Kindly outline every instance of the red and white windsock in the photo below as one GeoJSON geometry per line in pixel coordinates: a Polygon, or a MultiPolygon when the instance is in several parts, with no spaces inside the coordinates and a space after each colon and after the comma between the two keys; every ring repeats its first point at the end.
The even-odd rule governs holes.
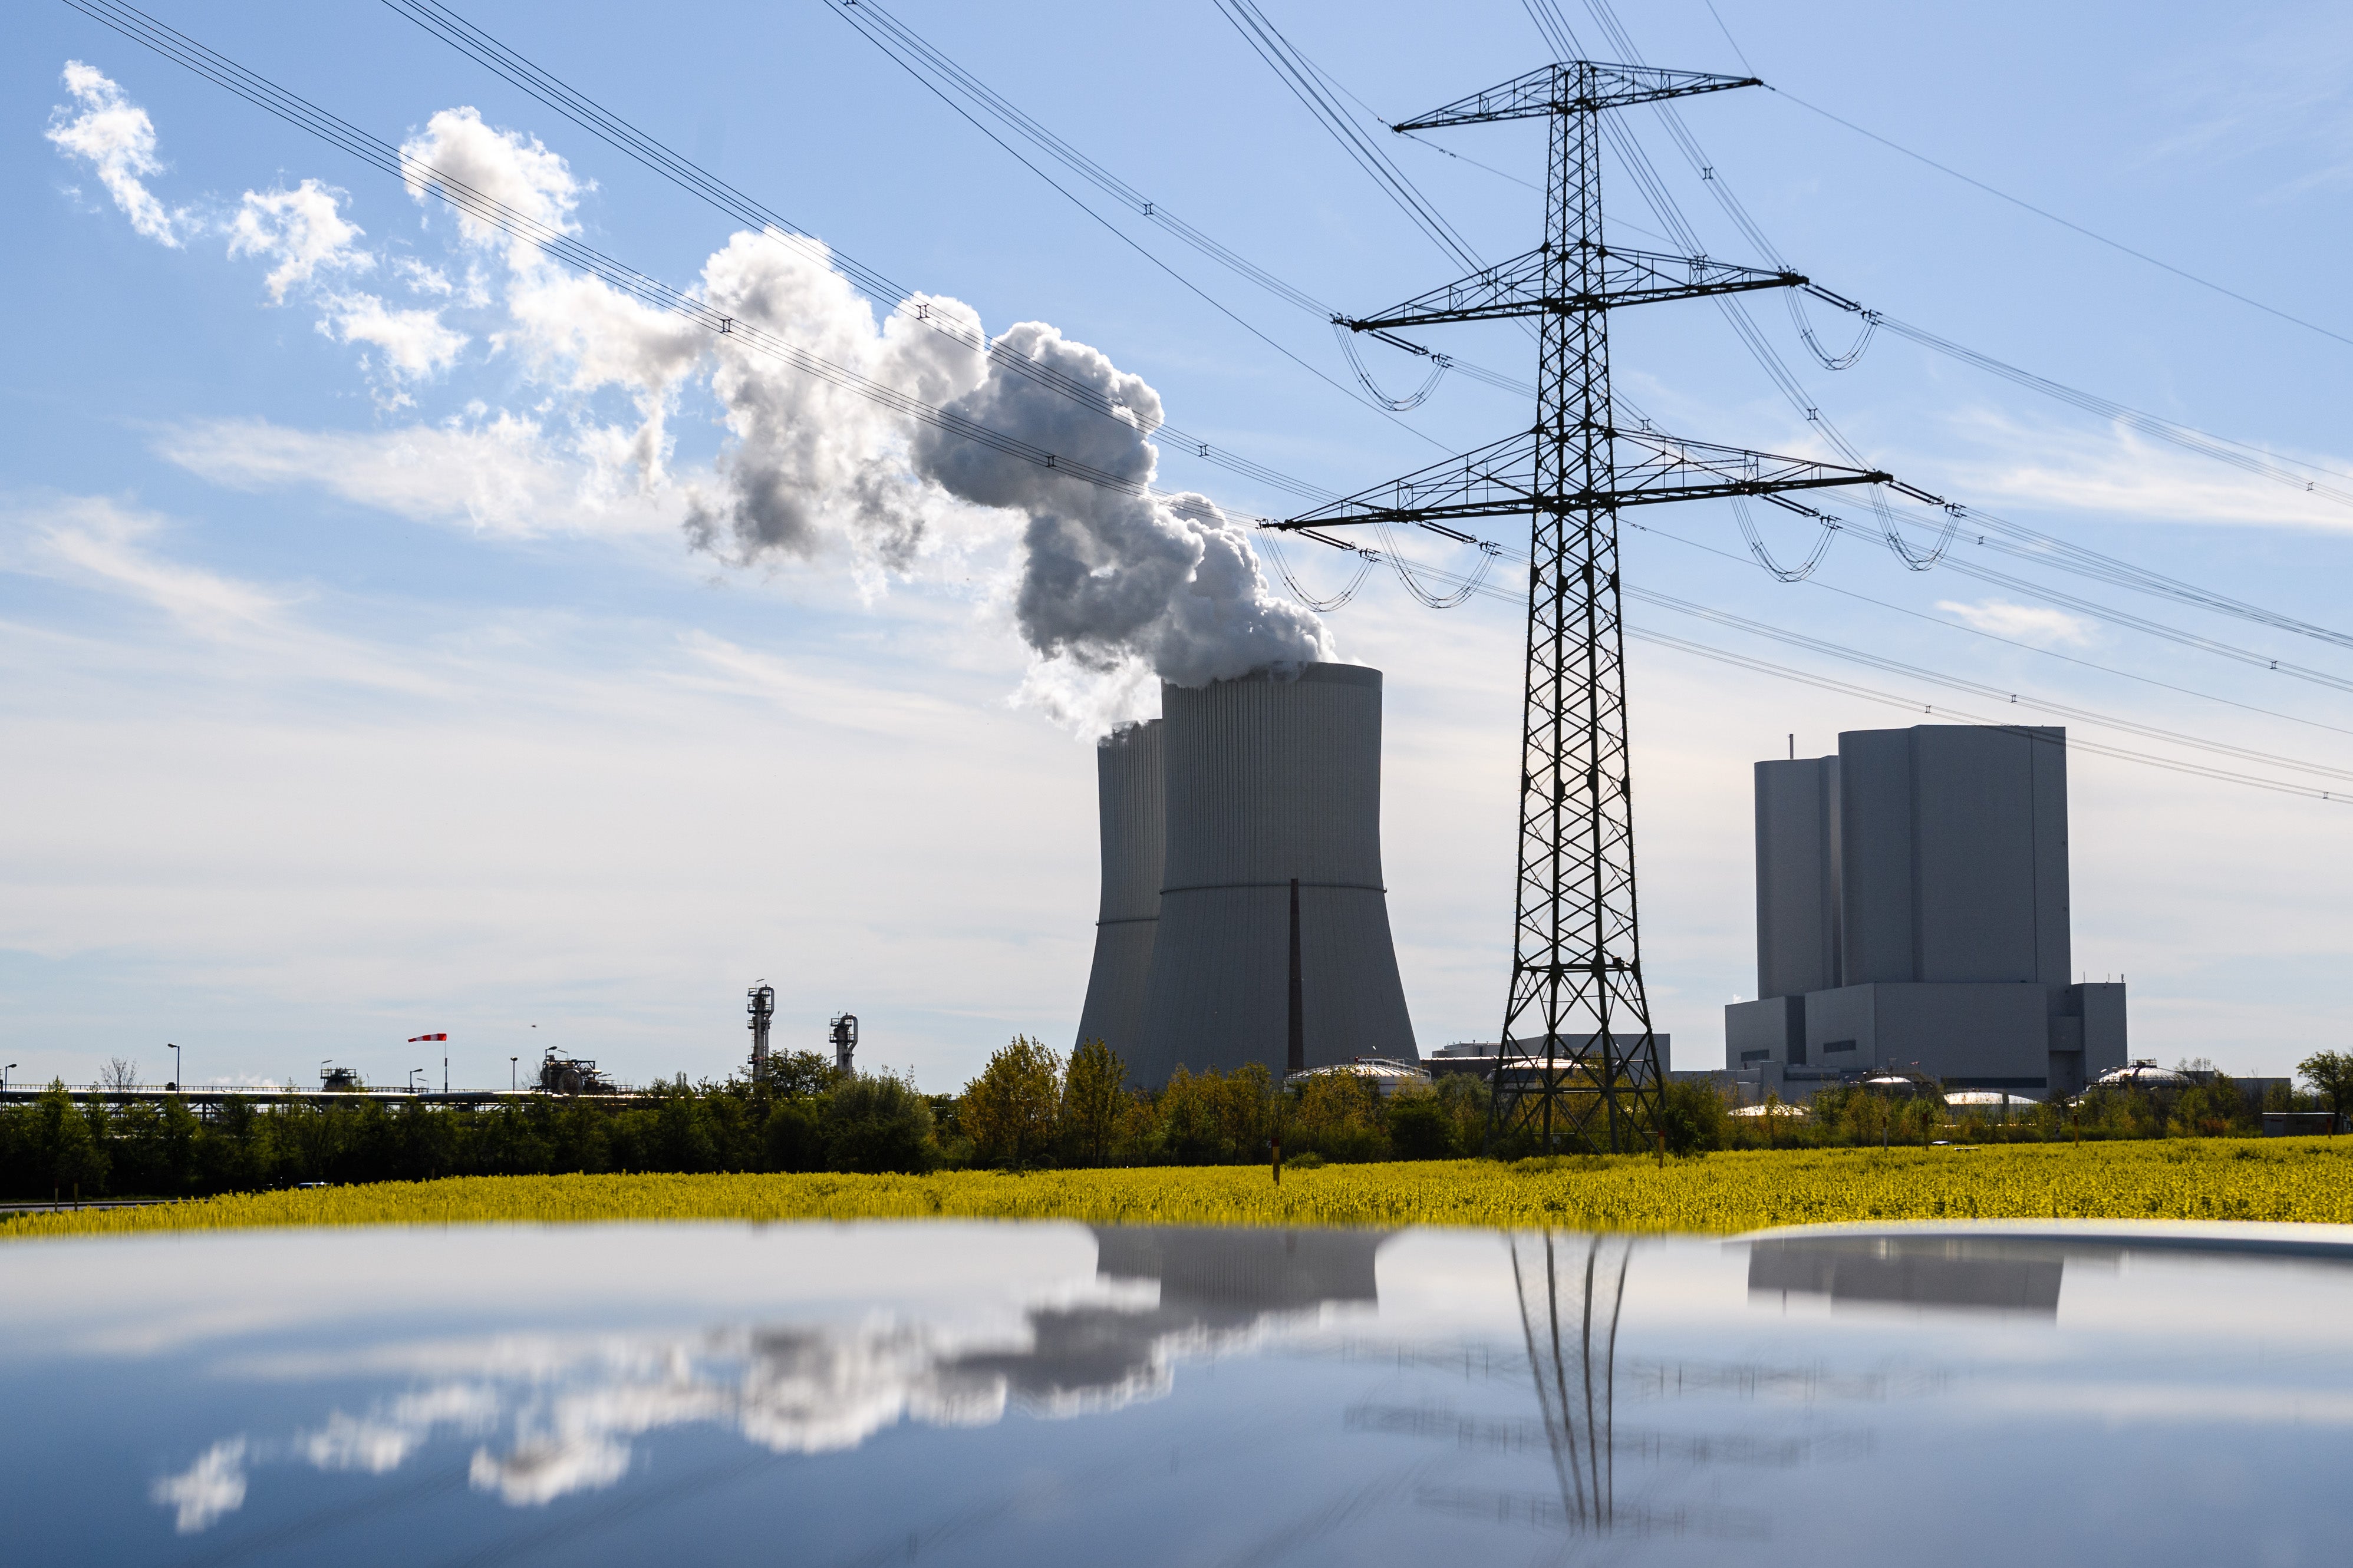
{"type": "Polygon", "coordinates": [[[417,1037],[411,1037],[407,1043],[418,1043],[427,1041],[447,1041],[448,1037],[447,1032],[427,1034],[417,1037]]]}

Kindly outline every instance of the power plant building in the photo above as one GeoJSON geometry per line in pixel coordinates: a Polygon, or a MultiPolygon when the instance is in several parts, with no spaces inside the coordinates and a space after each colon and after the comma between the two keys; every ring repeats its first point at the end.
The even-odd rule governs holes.
{"type": "Polygon", "coordinates": [[[1755,764],[1758,999],[1726,1008],[1726,1068],[1757,1089],[1803,1099],[1820,1082],[1872,1071],[1920,1074],[1955,1088],[2069,1094],[2126,1059],[2124,985],[2072,983],[2064,731],[2057,727],[1921,725],[1903,730],[1842,732],[1836,756],[1755,764]]]}
{"type": "Polygon", "coordinates": [[[1363,667],[1316,662],[1290,672],[1264,672],[1198,689],[1164,685],[1162,721],[1118,732],[1097,748],[1104,879],[1093,965],[1079,1038],[1106,1040],[1143,1086],[1164,1084],[1180,1065],[1195,1072],[1262,1063],[1274,1076],[1372,1057],[1418,1061],[1388,919],[1379,844],[1381,672],[1363,667]]]}

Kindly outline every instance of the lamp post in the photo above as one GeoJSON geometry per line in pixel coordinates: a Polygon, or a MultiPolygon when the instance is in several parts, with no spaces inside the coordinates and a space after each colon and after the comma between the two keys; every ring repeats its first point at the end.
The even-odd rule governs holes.
{"type": "Polygon", "coordinates": [[[173,1052],[175,1059],[174,1079],[172,1087],[177,1092],[185,1083],[182,1048],[175,1044],[167,1043],[167,1048],[173,1052]]]}
{"type": "Polygon", "coordinates": [[[413,1093],[417,1092],[417,1086],[416,1079],[417,1075],[425,1071],[424,1068],[420,1067],[410,1069],[407,1088],[409,1092],[413,1093]]]}
{"type": "Polygon", "coordinates": [[[5,1096],[6,1089],[6,1073],[13,1070],[18,1064],[11,1062],[0,1068],[0,1096],[5,1096]]]}
{"type": "Polygon", "coordinates": [[[517,1090],[519,1087],[519,1057],[511,1056],[511,1092],[517,1090]]]}

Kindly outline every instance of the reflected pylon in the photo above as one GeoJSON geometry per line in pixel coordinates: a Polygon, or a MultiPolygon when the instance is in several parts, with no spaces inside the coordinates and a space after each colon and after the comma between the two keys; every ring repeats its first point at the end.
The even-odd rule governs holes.
{"type": "Polygon", "coordinates": [[[1605,1531],[1614,1527],[1614,1400],[1615,1340],[1632,1237],[1588,1237],[1581,1259],[1548,1231],[1542,1234],[1542,1261],[1523,1255],[1524,1237],[1512,1237],[1510,1250],[1530,1365],[1565,1515],[1572,1526],[1605,1531]],[[1565,1285],[1561,1275],[1565,1264],[1570,1275],[1565,1285]]]}

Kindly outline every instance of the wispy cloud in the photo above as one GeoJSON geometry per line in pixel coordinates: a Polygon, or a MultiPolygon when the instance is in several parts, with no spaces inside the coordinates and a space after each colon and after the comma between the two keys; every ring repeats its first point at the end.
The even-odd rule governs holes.
{"type": "Polygon", "coordinates": [[[180,247],[185,215],[168,210],[145,183],[145,177],[161,172],[155,129],[147,110],[130,101],[119,85],[96,68],[79,61],[68,60],[61,78],[75,105],[54,109],[46,137],[67,156],[89,164],[135,231],[165,246],[180,247]]]}
{"type": "Polygon", "coordinates": [[[2006,637],[2040,644],[2063,643],[2084,647],[2092,641],[2092,622],[2051,607],[2022,605],[1990,598],[1974,604],[1947,600],[1938,602],[1936,607],[1975,628],[2006,637]]]}
{"type": "Polygon", "coordinates": [[[308,488],[416,521],[466,523],[485,532],[522,537],[555,533],[646,532],[675,527],[675,519],[657,500],[601,496],[593,467],[565,452],[533,422],[501,413],[471,424],[415,425],[375,433],[302,430],[259,420],[206,420],[171,427],[154,442],[160,456],[215,483],[244,490],[308,488]]]}
{"type": "MultiPolygon", "coordinates": [[[[2123,427],[2090,433],[2032,426],[2000,414],[1979,411],[1955,421],[1956,435],[1978,447],[1983,456],[1923,462],[1961,494],[2033,503],[2039,507],[2128,515],[2152,521],[2353,531],[2353,506],[2320,492],[2321,483],[2353,491],[2353,481],[2315,474],[2311,489],[2241,470],[2169,446],[2156,445],[2123,427]]],[[[2280,456],[2353,474],[2353,459],[2284,451],[2280,456]]]]}

